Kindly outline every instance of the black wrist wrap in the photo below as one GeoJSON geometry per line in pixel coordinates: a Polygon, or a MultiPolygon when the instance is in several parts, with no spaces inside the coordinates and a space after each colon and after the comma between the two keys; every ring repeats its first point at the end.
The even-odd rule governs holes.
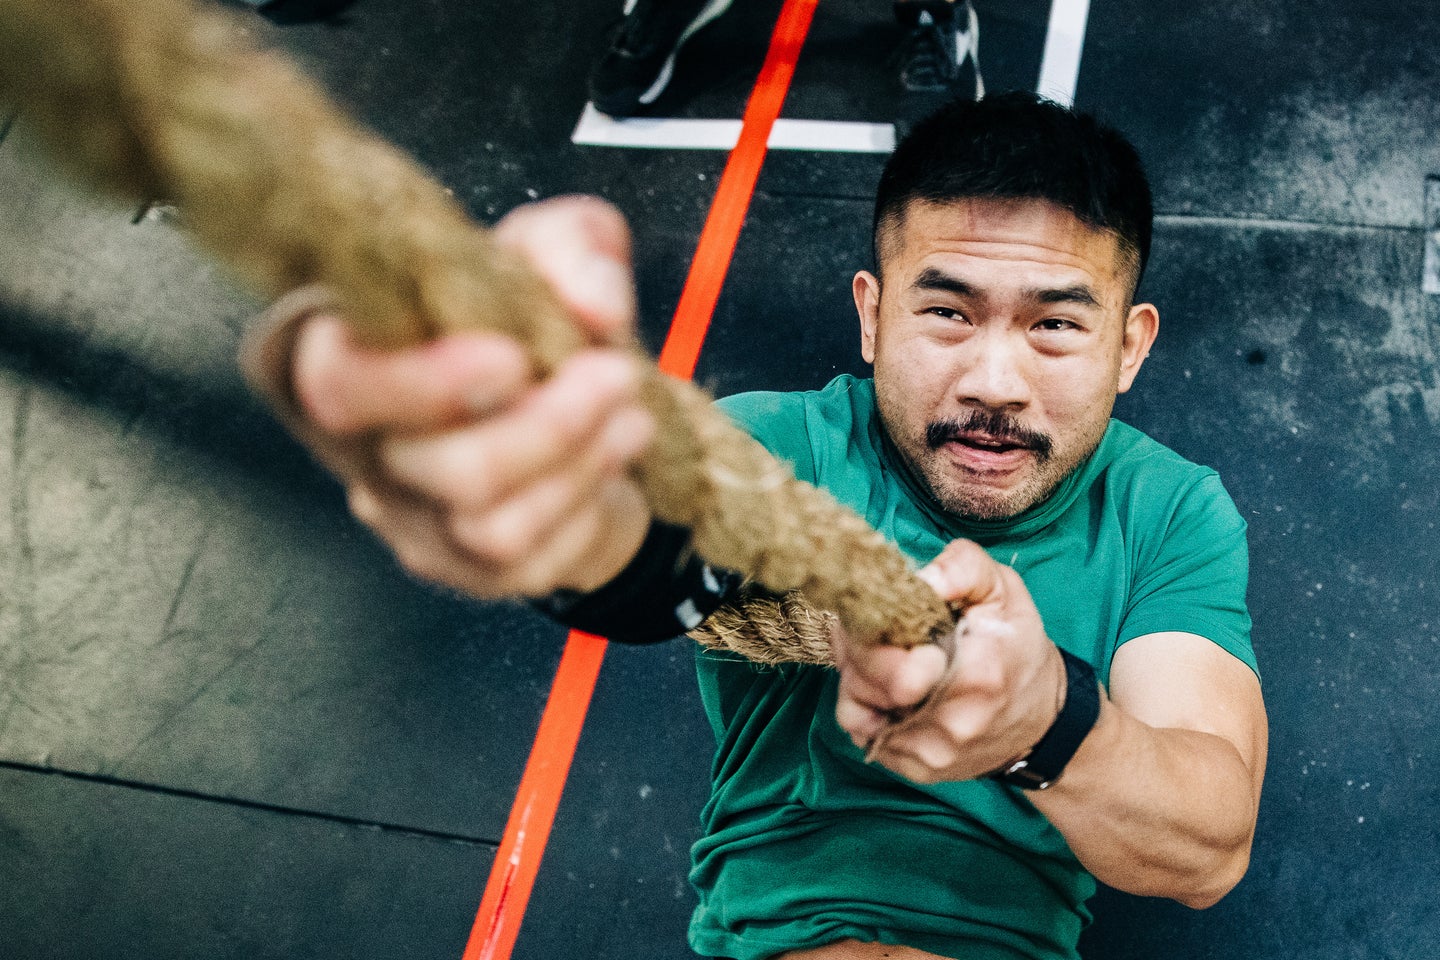
{"type": "Polygon", "coordinates": [[[631,563],[609,583],[590,594],[564,590],[532,602],[539,610],[564,625],[626,644],[647,644],[667,640],[696,627],[737,592],[743,578],[734,572],[712,568],[692,551],[690,530],[655,520],[631,563]]]}

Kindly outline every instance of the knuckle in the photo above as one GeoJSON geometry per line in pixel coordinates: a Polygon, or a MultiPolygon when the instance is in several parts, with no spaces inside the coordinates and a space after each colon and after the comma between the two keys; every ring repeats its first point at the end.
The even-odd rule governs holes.
{"type": "Polygon", "coordinates": [[[938,775],[938,772],[946,768],[953,761],[953,751],[946,748],[941,744],[928,742],[916,747],[916,759],[927,772],[932,775],[938,775]]]}
{"type": "Polygon", "coordinates": [[[447,531],[452,540],[469,554],[485,565],[502,570],[511,570],[524,561],[533,548],[533,538],[527,528],[505,517],[486,516],[474,517],[460,515],[451,517],[447,524],[447,531]]]}
{"type": "Polygon", "coordinates": [[[997,698],[1005,691],[1007,685],[1004,672],[994,660],[985,660],[976,664],[967,672],[966,679],[967,694],[986,700],[997,698]]]}
{"type": "Polygon", "coordinates": [[[979,716],[973,714],[958,719],[948,726],[947,730],[951,738],[958,746],[965,747],[975,745],[983,740],[989,727],[989,715],[979,716]]]}
{"type": "Polygon", "coordinates": [[[950,542],[946,552],[950,554],[950,558],[958,563],[967,564],[977,562],[982,558],[988,559],[988,554],[974,541],[966,539],[958,539],[950,542]]]}
{"type": "Polygon", "coordinates": [[[346,379],[334,363],[318,361],[303,363],[297,360],[294,388],[299,405],[311,422],[324,432],[345,435],[358,429],[356,418],[345,402],[346,379]]]}
{"type": "Polygon", "coordinates": [[[391,545],[397,562],[411,576],[428,581],[438,581],[442,579],[440,566],[429,552],[411,543],[400,543],[391,545]]]}
{"type": "Polygon", "coordinates": [[[942,779],[939,773],[923,763],[911,762],[902,772],[906,778],[918,784],[927,785],[938,783],[942,779]]]}
{"type": "Polygon", "coordinates": [[[532,437],[535,451],[543,458],[553,461],[561,459],[572,449],[574,443],[592,430],[599,419],[598,404],[594,393],[568,381],[552,381],[541,390],[523,426],[524,431],[532,437]]]}
{"type": "Polygon", "coordinates": [[[994,715],[993,707],[972,701],[964,705],[955,704],[941,715],[941,723],[948,739],[959,747],[964,748],[983,741],[990,728],[994,715]]]}
{"type": "Polygon", "coordinates": [[[893,697],[899,704],[911,704],[918,703],[933,693],[940,695],[940,686],[927,677],[919,676],[907,676],[899,679],[895,685],[893,692],[893,697]]]}
{"type": "Polygon", "coordinates": [[[603,473],[617,473],[623,470],[641,455],[653,439],[657,430],[655,418],[649,412],[637,407],[628,408],[612,419],[606,432],[600,467],[603,473]]]}
{"type": "Polygon", "coordinates": [[[531,597],[542,596],[551,592],[554,588],[553,579],[549,572],[541,568],[527,566],[517,570],[507,580],[504,591],[508,594],[531,597]]]}
{"type": "Polygon", "coordinates": [[[384,509],[379,499],[371,489],[363,484],[357,483],[350,486],[346,492],[347,505],[353,516],[360,522],[373,529],[382,525],[384,517],[384,509]]]}
{"type": "Polygon", "coordinates": [[[497,462],[482,442],[467,442],[469,438],[456,437],[443,440],[401,453],[390,461],[390,468],[396,479],[416,486],[452,509],[476,509],[488,502],[496,482],[497,462]]]}

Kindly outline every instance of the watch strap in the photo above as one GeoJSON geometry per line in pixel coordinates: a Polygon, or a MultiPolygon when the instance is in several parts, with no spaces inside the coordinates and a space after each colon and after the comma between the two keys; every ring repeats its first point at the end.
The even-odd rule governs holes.
{"type": "Polygon", "coordinates": [[[1090,664],[1060,648],[1066,671],[1066,689],[1063,704],[1052,725],[1026,756],[994,772],[991,776],[1002,782],[1030,790],[1044,790],[1054,784],[1098,720],[1100,708],[1100,695],[1095,673],[1090,664]]]}

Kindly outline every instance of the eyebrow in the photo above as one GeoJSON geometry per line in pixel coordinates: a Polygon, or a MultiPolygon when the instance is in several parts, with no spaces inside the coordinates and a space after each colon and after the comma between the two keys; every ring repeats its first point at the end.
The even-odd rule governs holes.
{"type": "MultiPolygon", "coordinates": [[[[1022,297],[1035,303],[1048,305],[1066,303],[1098,309],[1104,307],[1091,287],[1083,282],[1065,287],[1054,288],[1028,289],[1022,292],[1022,297]]],[[[916,278],[912,286],[917,289],[945,291],[963,297],[980,296],[979,291],[969,283],[934,267],[927,267],[916,278]]]]}
{"type": "Polygon", "coordinates": [[[973,296],[976,292],[974,287],[962,280],[946,273],[934,267],[927,267],[916,278],[912,285],[916,289],[936,290],[953,293],[959,296],[973,296]]]}
{"type": "Polygon", "coordinates": [[[1092,289],[1086,284],[1075,284],[1068,287],[1053,289],[1028,290],[1023,293],[1025,297],[1039,303],[1046,304],[1068,303],[1097,308],[1103,307],[1092,289]]]}

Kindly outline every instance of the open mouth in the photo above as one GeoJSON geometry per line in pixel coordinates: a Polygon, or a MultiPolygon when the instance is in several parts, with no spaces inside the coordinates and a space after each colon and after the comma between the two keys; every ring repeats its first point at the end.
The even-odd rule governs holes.
{"type": "Polygon", "coordinates": [[[950,442],[981,451],[996,453],[1005,453],[1016,450],[1026,450],[1031,449],[1029,445],[1014,439],[972,434],[954,436],[950,442]]]}
{"type": "Polygon", "coordinates": [[[980,473],[1009,473],[1032,461],[1033,450],[1030,446],[1009,438],[1000,438],[988,436],[960,435],[951,439],[945,446],[954,462],[968,471],[980,473]]]}
{"type": "Polygon", "coordinates": [[[1050,456],[1051,440],[1047,435],[1027,429],[1013,418],[1004,415],[977,411],[962,419],[937,421],[928,425],[926,439],[931,448],[936,450],[948,446],[959,454],[975,458],[982,463],[998,466],[1021,460],[1029,454],[1042,464],[1050,456]]]}

